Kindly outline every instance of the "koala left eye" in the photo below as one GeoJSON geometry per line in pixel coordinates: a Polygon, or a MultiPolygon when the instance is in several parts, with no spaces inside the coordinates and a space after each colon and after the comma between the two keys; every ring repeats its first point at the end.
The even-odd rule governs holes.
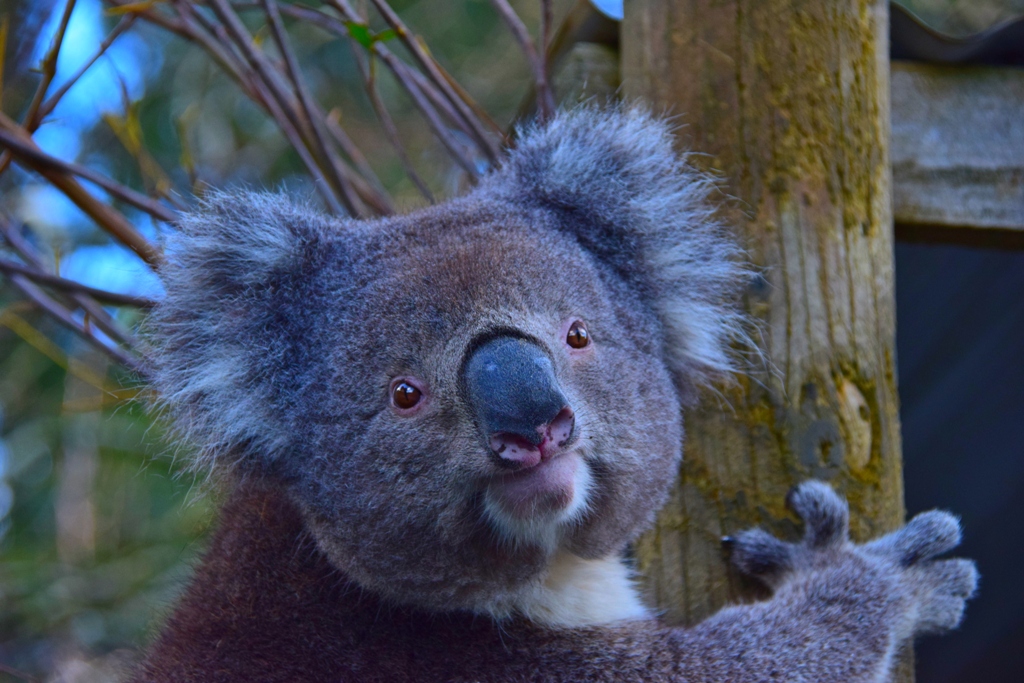
{"type": "Polygon", "coordinates": [[[393,405],[398,409],[403,412],[411,410],[417,406],[423,399],[423,391],[408,380],[397,380],[392,384],[391,393],[391,400],[393,405]]]}
{"type": "Polygon", "coordinates": [[[587,346],[590,342],[589,334],[583,322],[581,321],[574,321],[570,327],[566,336],[566,343],[571,347],[575,349],[581,349],[587,346]]]}

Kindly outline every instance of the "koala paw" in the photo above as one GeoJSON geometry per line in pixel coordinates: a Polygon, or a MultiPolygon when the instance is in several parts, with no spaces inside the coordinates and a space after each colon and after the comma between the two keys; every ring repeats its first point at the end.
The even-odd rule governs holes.
{"type": "Polygon", "coordinates": [[[786,502],[805,523],[804,537],[800,543],[786,543],[759,529],[751,529],[725,540],[731,551],[731,562],[743,573],[758,579],[775,589],[797,576],[825,567],[849,567],[851,577],[873,575],[890,577],[892,582],[876,582],[875,588],[891,585],[898,602],[906,606],[899,620],[907,636],[954,629],[961,621],[967,600],[973,596],[978,582],[978,573],[972,561],[961,559],[938,560],[934,558],[960,545],[961,533],[958,519],[945,511],[923,512],[900,529],[864,545],[855,545],[848,540],[849,512],[846,502],[823,482],[810,481],[794,488],[786,502]]]}

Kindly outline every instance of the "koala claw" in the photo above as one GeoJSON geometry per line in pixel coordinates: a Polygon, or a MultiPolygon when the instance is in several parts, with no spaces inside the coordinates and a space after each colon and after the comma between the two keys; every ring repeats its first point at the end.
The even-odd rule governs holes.
{"type": "Polygon", "coordinates": [[[772,586],[778,583],[792,568],[794,546],[780,540],[762,529],[750,529],[733,536],[730,548],[730,561],[742,573],[760,580],[772,586]]]}

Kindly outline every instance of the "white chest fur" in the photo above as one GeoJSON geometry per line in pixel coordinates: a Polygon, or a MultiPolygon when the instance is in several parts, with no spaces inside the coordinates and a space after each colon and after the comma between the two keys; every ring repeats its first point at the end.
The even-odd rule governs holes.
{"type": "Polygon", "coordinates": [[[518,612],[536,623],[563,628],[604,625],[621,621],[651,618],[651,613],[641,602],[629,570],[618,557],[596,560],[586,560],[561,551],[555,558],[545,581],[520,597],[515,606],[518,612]]]}

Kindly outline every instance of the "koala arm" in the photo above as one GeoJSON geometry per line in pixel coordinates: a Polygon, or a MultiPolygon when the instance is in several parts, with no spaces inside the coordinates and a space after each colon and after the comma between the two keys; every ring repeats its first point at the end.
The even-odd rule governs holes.
{"type": "Polygon", "coordinates": [[[347,583],[316,549],[304,531],[301,516],[279,491],[243,486],[227,506],[207,557],[173,617],[132,680],[142,683],[218,681],[357,681],[361,683],[415,681],[513,681],[618,683],[628,681],[676,681],[694,683],[791,681],[846,683],[886,681],[896,650],[913,635],[955,628],[978,579],[972,562],[932,559],[957,545],[960,535],[956,519],[943,512],[924,513],[896,532],[866,545],[853,545],[847,538],[847,506],[825,485],[811,482],[796,490],[790,502],[807,524],[806,536],[800,544],[786,544],[761,531],[746,531],[734,539],[732,558],[738,569],[775,587],[771,600],[728,608],[690,629],[669,628],[652,619],[604,627],[555,629],[520,619],[502,622],[469,613],[435,614],[388,605],[347,583]]]}
{"type": "Polygon", "coordinates": [[[811,481],[796,489],[789,502],[806,523],[806,535],[800,544],[787,544],[760,530],[749,530],[731,540],[733,561],[740,571],[763,581],[775,590],[772,599],[759,603],[729,607],[690,629],[671,629],[645,624],[567,633],[543,646],[565,651],[548,653],[557,662],[574,653],[581,667],[572,674],[600,680],[672,680],[690,683],[792,681],[824,683],[880,682],[888,679],[897,649],[913,636],[953,629],[960,622],[966,602],[977,586],[977,573],[973,563],[962,559],[938,560],[933,558],[959,544],[960,528],[956,518],[939,510],[921,514],[901,529],[866,545],[854,545],[848,538],[848,507],[827,485],[811,481]]]}

